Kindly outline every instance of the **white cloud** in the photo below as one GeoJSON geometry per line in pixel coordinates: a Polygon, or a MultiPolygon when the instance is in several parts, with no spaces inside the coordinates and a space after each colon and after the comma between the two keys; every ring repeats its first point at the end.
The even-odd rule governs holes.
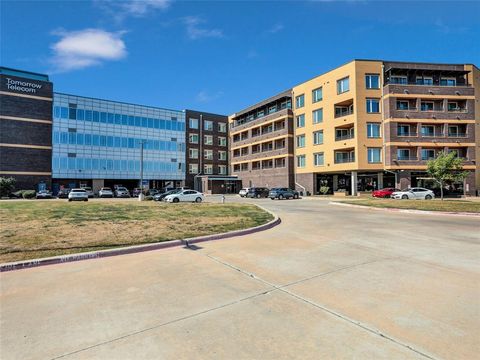
{"type": "Polygon", "coordinates": [[[199,17],[195,16],[189,16],[182,19],[186,27],[187,36],[192,40],[196,40],[202,38],[223,38],[224,36],[223,31],[219,29],[210,29],[202,28],[201,25],[206,21],[199,17]]]}
{"type": "Polygon", "coordinates": [[[170,7],[173,0],[102,0],[94,0],[94,5],[109,15],[115,22],[119,23],[129,16],[138,17],[146,16],[157,10],[165,10],[170,7]]]}
{"type": "Polygon", "coordinates": [[[51,61],[58,72],[64,72],[83,68],[100,64],[105,61],[112,61],[124,58],[127,54],[125,43],[121,38],[124,32],[115,33],[106,31],[99,29],[84,29],[86,30],[68,32],[64,31],[58,31],[53,34],[61,36],[59,41],[52,45],[53,55],[51,61]]]}
{"type": "Polygon", "coordinates": [[[219,98],[223,96],[223,91],[219,91],[215,93],[210,93],[205,90],[202,90],[197,94],[195,98],[197,102],[204,103],[210,102],[219,98]]]}
{"type": "Polygon", "coordinates": [[[284,25],[280,23],[277,23],[269,29],[268,28],[267,33],[274,34],[279,32],[283,30],[284,29],[284,25]]]}

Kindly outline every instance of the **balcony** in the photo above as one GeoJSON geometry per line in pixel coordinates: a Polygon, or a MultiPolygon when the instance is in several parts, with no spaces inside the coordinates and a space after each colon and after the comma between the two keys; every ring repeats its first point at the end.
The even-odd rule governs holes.
{"type": "Polygon", "coordinates": [[[418,156],[411,156],[399,155],[398,157],[397,155],[397,160],[400,161],[418,161],[418,156]]]}
{"type": "Polygon", "coordinates": [[[338,103],[334,105],[335,114],[335,118],[343,117],[346,116],[351,115],[355,112],[354,111],[353,99],[349,99],[349,100],[338,103]]]}
{"type": "Polygon", "coordinates": [[[418,135],[419,134],[415,131],[411,131],[407,132],[403,131],[397,131],[397,136],[400,137],[417,137],[418,135]]]}
{"type": "Polygon", "coordinates": [[[335,151],[334,154],[334,163],[336,164],[351,163],[355,162],[355,154],[353,150],[351,151],[335,151]]]}

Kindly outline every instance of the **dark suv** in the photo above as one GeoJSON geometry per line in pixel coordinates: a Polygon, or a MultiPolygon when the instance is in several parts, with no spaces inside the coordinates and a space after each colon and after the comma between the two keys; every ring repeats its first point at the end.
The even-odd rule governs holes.
{"type": "Polygon", "coordinates": [[[248,198],[260,198],[262,197],[267,198],[269,195],[269,190],[268,188],[260,187],[253,187],[255,188],[250,188],[246,196],[248,198]]]}
{"type": "Polygon", "coordinates": [[[280,199],[278,200],[285,199],[298,199],[300,194],[296,191],[288,188],[274,188],[272,189],[271,189],[268,196],[273,200],[276,199],[280,199]]]}

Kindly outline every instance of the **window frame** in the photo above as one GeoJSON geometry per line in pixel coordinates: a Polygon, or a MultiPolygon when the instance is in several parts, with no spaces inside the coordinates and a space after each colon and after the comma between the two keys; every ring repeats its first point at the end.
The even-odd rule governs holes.
{"type": "Polygon", "coordinates": [[[350,89],[349,76],[347,76],[337,80],[337,95],[345,93],[350,91],[350,89]],[[343,86],[343,85],[346,80],[347,82],[347,88],[345,91],[345,86],[343,86]]]}
{"type": "Polygon", "coordinates": [[[380,74],[372,73],[369,73],[365,74],[365,88],[368,90],[376,90],[380,89],[380,74]],[[371,82],[372,77],[377,77],[377,82],[378,86],[376,87],[371,86],[372,82],[372,80],[371,82]]]}
{"type": "Polygon", "coordinates": [[[316,103],[322,101],[323,99],[323,88],[322,86],[312,90],[312,103],[316,103]],[[316,96],[320,91],[320,98],[316,98],[318,97],[316,96]]]}

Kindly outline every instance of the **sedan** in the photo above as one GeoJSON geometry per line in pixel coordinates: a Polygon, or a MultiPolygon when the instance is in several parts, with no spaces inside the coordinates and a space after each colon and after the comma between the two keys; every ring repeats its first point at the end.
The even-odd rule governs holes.
{"type": "Polygon", "coordinates": [[[193,190],[184,190],[177,193],[165,196],[165,201],[167,202],[171,202],[175,203],[182,202],[195,202],[199,203],[203,201],[204,197],[203,193],[193,190]]]}
{"type": "Polygon", "coordinates": [[[83,189],[87,192],[87,196],[90,198],[93,198],[94,197],[94,193],[91,187],[83,187],[83,189]]]}
{"type": "Polygon", "coordinates": [[[270,190],[269,195],[269,196],[272,200],[277,199],[281,200],[284,199],[298,199],[300,194],[296,191],[288,188],[274,188],[270,190]]]}
{"type": "Polygon", "coordinates": [[[114,193],[115,197],[122,198],[129,198],[130,196],[130,194],[127,188],[123,187],[117,187],[114,193]]]}
{"type": "Polygon", "coordinates": [[[372,197],[383,198],[390,198],[393,193],[395,192],[399,192],[401,191],[400,189],[392,188],[385,188],[377,190],[376,190],[372,192],[372,197]]]}
{"type": "Polygon", "coordinates": [[[421,199],[430,200],[436,197],[435,196],[433,192],[433,191],[423,188],[415,187],[414,188],[406,189],[392,193],[391,197],[394,199],[421,199]]]}
{"type": "Polygon", "coordinates": [[[77,188],[78,189],[73,189],[69,192],[68,197],[68,201],[88,201],[88,195],[85,189],[77,188]]]}
{"type": "Polygon", "coordinates": [[[68,198],[68,195],[71,190],[70,188],[64,188],[60,190],[59,189],[58,195],[57,193],[58,198],[68,198]]]}
{"type": "Polygon", "coordinates": [[[108,198],[113,198],[113,196],[114,196],[112,191],[111,188],[107,187],[102,187],[99,192],[99,197],[101,198],[110,197],[108,198]]]}
{"type": "Polygon", "coordinates": [[[249,188],[242,188],[239,192],[240,197],[246,197],[249,190],[249,188]]]}
{"type": "Polygon", "coordinates": [[[165,199],[166,196],[178,193],[180,191],[176,190],[171,190],[163,193],[159,193],[153,196],[153,200],[157,201],[161,201],[165,199]]]}
{"type": "Polygon", "coordinates": [[[36,199],[51,199],[52,197],[52,192],[51,192],[47,190],[40,190],[40,191],[36,193],[36,199]]]}

